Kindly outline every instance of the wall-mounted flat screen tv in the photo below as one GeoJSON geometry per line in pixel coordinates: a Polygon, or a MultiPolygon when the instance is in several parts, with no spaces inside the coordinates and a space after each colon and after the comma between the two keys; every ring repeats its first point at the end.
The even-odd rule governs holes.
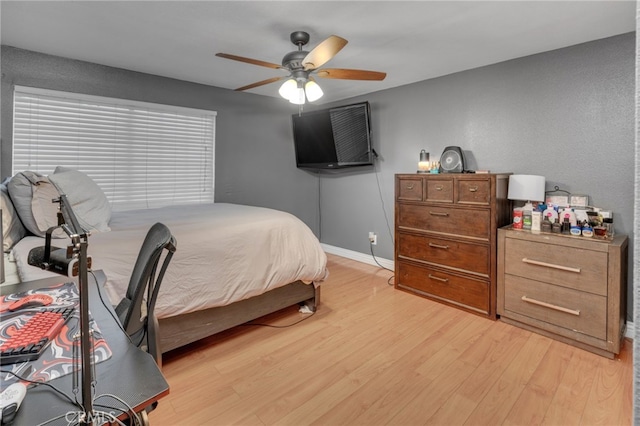
{"type": "Polygon", "coordinates": [[[354,167],[372,165],[374,160],[374,153],[371,142],[370,107],[368,101],[354,104],[307,112],[292,115],[293,133],[297,167],[302,169],[321,170],[343,169],[354,167]]]}

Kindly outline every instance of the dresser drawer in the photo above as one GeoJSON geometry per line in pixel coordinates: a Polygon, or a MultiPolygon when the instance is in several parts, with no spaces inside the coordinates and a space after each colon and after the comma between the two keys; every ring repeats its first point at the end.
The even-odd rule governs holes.
{"type": "Polygon", "coordinates": [[[423,180],[419,178],[404,178],[398,179],[397,188],[397,200],[422,201],[423,193],[423,180]]]}
{"type": "Polygon", "coordinates": [[[427,180],[426,185],[427,192],[426,195],[426,201],[435,202],[442,202],[453,203],[453,190],[454,186],[453,179],[443,178],[441,179],[431,179],[427,180]]]}
{"type": "Polygon", "coordinates": [[[490,182],[487,180],[471,180],[457,179],[457,202],[463,204],[489,205],[491,199],[490,194],[490,182]]]}
{"type": "Polygon", "coordinates": [[[431,206],[400,204],[398,208],[397,226],[402,227],[416,229],[450,235],[454,235],[486,241],[490,239],[490,233],[491,219],[489,210],[472,210],[431,206]]]}
{"type": "Polygon", "coordinates": [[[437,238],[429,236],[400,233],[398,235],[398,256],[402,257],[415,259],[426,262],[438,264],[467,271],[488,277],[490,273],[490,247],[485,244],[477,244],[460,242],[437,238]]]}
{"type": "Polygon", "coordinates": [[[568,330],[572,333],[577,332],[600,339],[606,339],[607,333],[607,298],[589,293],[545,283],[507,274],[505,278],[505,296],[504,307],[505,311],[527,316],[568,330]]]}
{"type": "Polygon", "coordinates": [[[578,290],[605,296],[607,295],[608,259],[607,253],[565,246],[554,246],[544,243],[506,238],[505,273],[578,290]]]}
{"type": "Polygon", "coordinates": [[[398,274],[396,285],[402,288],[413,290],[420,294],[449,302],[456,305],[465,307],[484,314],[489,314],[489,286],[487,281],[471,279],[433,269],[427,266],[418,266],[400,261],[397,266],[398,274]]]}

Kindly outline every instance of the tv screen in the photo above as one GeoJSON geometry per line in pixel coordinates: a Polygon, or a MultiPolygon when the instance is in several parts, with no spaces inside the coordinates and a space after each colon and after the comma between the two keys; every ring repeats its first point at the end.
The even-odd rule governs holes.
{"type": "Polygon", "coordinates": [[[360,166],[372,165],[374,157],[371,143],[370,120],[370,107],[368,102],[360,103],[296,114],[292,115],[293,135],[297,167],[307,169],[323,170],[338,169],[360,166]]]}

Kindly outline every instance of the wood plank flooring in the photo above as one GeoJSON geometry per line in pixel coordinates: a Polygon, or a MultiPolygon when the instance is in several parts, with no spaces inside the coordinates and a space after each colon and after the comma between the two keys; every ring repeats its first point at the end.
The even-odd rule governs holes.
{"type": "MultiPolygon", "coordinates": [[[[153,426],[172,425],[530,425],[632,425],[632,343],[626,340],[619,359],[611,360],[498,321],[492,321],[392,288],[392,272],[329,254],[329,279],[322,286],[322,306],[314,315],[291,327],[241,326],[164,355],[163,371],[171,387],[170,393],[149,416],[153,426]]],[[[283,326],[307,317],[292,307],[260,319],[260,323],[283,326]]]]}

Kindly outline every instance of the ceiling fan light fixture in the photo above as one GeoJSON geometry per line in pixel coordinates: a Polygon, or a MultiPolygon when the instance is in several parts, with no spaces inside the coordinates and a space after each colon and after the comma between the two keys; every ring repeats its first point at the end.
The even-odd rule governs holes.
{"type": "Polygon", "coordinates": [[[300,87],[298,87],[293,94],[289,99],[289,102],[293,104],[300,105],[306,104],[305,103],[305,93],[304,88],[300,87]]]}
{"type": "Polygon", "coordinates": [[[319,99],[323,96],[323,92],[319,85],[313,80],[309,80],[305,85],[305,90],[307,99],[309,102],[313,102],[319,99]]]}
{"type": "Polygon", "coordinates": [[[290,73],[288,77],[275,77],[249,84],[234,90],[243,91],[286,79],[279,89],[280,96],[297,105],[303,105],[306,100],[313,102],[323,97],[323,91],[309,74],[314,73],[317,77],[333,79],[381,81],[386,77],[386,73],[380,72],[355,69],[318,69],[324,64],[331,59],[347,44],[347,40],[335,35],[330,36],[308,52],[302,49],[309,41],[309,34],[303,31],[296,31],[290,34],[290,41],[299,48],[295,51],[289,52],[283,58],[280,64],[224,53],[216,53],[216,56],[237,61],[269,68],[284,70],[290,73]]]}
{"type": "Polygon", "coordinates": [[[291,78],[285,81],[281,86],[279,90],[279,94],[284,98],[288,100],[295,96],[298,89],[298,85],[295,79],[291,78]]]}

